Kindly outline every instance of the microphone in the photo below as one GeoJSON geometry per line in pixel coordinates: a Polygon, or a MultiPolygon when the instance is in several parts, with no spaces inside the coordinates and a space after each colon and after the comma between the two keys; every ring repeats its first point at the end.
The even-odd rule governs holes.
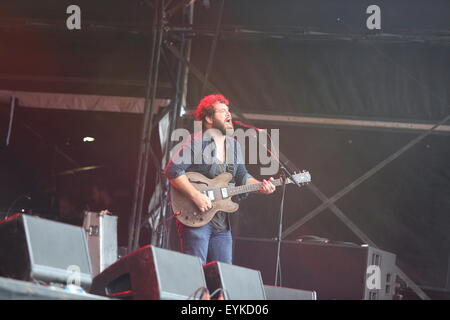
{"type": "Polygon", "coordinates": [[[236,126],[244,128],[253,129],[257,131],[267,132],[265,131],[267,130],[259,128],[251,125],[240,122],[240,121],[235,120],[234,119],[233,124],[236,126]]]}

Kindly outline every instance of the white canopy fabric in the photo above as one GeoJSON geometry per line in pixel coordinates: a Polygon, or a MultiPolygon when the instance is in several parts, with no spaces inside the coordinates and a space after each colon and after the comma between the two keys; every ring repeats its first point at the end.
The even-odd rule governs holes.
{"type": "MultiPolygon", "coordinates": [[[[17,100],[16,106],[23,107],[50,109],[58,109],[86,111],[102,111],[132,113],[143,113],[145,101],[145,98],[78,94],[52,93],[19,91],[5,90],[0,90],[0,102],[7,104],[11,103],[11,99],[14,95],[17,100]]],[[[408,130],[416,130],[420,131],[429,130],[433,127],[434,123],[413,123],[401,122],[377,121],[369,119],[350,119],[325,117],[315,117],[249,113],[243,113],[242,115],[245,119],[252,120],[274,122],[285,122],[303,124],[328,125],[350,127],[365,127],[385,129],[408,130]]],[[[153,110],[154,115],[161,108],[167,107],[170,103],[170,99],[156,99],[156,104],[153,110]]],[[[441,131],[450,132],[450,126],[446,125],[439,125],[434,131],[441,131]]]]}
{"type": "MultiPolygon", "coordinates": [[[[105,111],[114,112],[137,113],[143,113],[144,109],[145,99],[137,97],[126,97],[77,94],[51,93],[4,90],[0,90],[0,102],[11,103],[11,97],[16,96],[18,106],[23,107],[50,109],[83,110],[86,111],[105,111]]],[[[153,110],[155,114],[161,107],[167,107],[170,103],[170,99],[156,99],[156,104],[153,110]]]]}

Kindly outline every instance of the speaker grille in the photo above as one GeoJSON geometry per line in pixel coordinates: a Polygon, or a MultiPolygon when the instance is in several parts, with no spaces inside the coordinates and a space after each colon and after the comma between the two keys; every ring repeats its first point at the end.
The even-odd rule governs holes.
{"type": "Polygon", "coordinates": [[[226,299],[237,300],[265,300],[266,297],[262,280],[261,275],[259,271],[238,266],[214,261],[204,266],[206,280],[208,285],[208,288],[211,293],[222,287],[225,300],[226,299]]]}
{"type": "Polygon", "coordinates": [[[157,271],[156,274],[160,290],[160,299],[186,299],[194,296],[194,293],[202,288],[206,288],[206,284],[201,262],[197,257],[192,256],[168,250],[155,247],[151,247],[152,249],[155,266],[157,271]]]}
{"type": "Polygon", "coordinates": [[[123,257],[111,265],[93,279],[92,293],[118,297],[123,293],[135,300],[172,300],[201,299],[200,293],[202,289],[206,289],[206,283],[200,258],[165,249],[158,248],[148,245],[134,251],[123,257]],[[199,295],[193,296],[197,291],[199,295]]]}
{"type": "Polygon", "coordinates": [[[17,215],[0,223],[0,259],[1,263],[0,270],[0,276],[13,278],[21,280],[38,280],[46,282],[77,283],[88,289],[91,283],[91,273],[90,260],[85,235],[82,228],[27,215],[17,215]]]}
{"type": "Polygon", "coordinates": [[[91,274],[90,265],[84,230],[79,227],[43,219],[29,216],[23,216],[27,238],[27,242],[30,248],[31,260],[32,264],[52,267],[66,270],[70,265],[75,265],[80,269],[81,273],[91,274]]]}

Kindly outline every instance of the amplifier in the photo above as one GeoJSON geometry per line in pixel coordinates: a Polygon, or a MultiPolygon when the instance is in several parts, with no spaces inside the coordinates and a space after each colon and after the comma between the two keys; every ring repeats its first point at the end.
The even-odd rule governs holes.
{"type": "MultiPolygon", "coordinates": [[[[309,291],[315,291],[319,300],[341,299],[358,300],[392,300],[395,294],[396,268],[396,255],[386,251],[367,246],[326,243],[311,243],[291,241],[282,241],[280,254],[282,286],[309,291]]],[[[275,279],[277,242],[271,241],[238,240],[235,251],[234,262],[239,265],[260,270],[265,284],[273,284],[275,279]]]]}

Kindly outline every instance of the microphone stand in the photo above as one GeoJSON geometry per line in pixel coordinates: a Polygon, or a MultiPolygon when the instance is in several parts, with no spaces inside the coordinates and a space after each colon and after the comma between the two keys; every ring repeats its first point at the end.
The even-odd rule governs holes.
{"type": "Polygon", "coordinates": [[[281,243],[281,239],[283,223],[284,206],[284,202],[286,187],[286,175],[285,173],[286,171],[285,168],[281,174],[281,176],[283,180],[282,193],[282,197],[280,205],[279,216],[278,232],[277,239],[277,251],[276,262],[275,281],[274,286],[280,285],[280,287],[282,282],[281,279],[281,264],[280,259],[281,243]]]}
{"type": "MultiPolygon", "coordinates": [[[[278,233],[277,238],[277,253],[276,262],[275,281],[274,286],[281,285],[281,272],[280,267],[281,263],[280,258],[282,230],[283,226],[284,207],[284,203],[287,180],[288,178],[300,188],[301,186],[293,177],[291,171],[295,173],[299,170],[288,160],[289,159],[285,156],[278,150],[278,155],[274,154],[271,149],[268,148],[266,144],[260,143],[271,156],[275,161],[277,161],[281,169],[281,176],[283,181],[282,196],[279,213],[278,233]],[[280,278],[279,284],[278,282],[278,278],[280,278]]],[[[272,140],[268,132],[263,130],[259,130],[259,132],[265,132],[269,138],[272,143],[272,140]]]]}

